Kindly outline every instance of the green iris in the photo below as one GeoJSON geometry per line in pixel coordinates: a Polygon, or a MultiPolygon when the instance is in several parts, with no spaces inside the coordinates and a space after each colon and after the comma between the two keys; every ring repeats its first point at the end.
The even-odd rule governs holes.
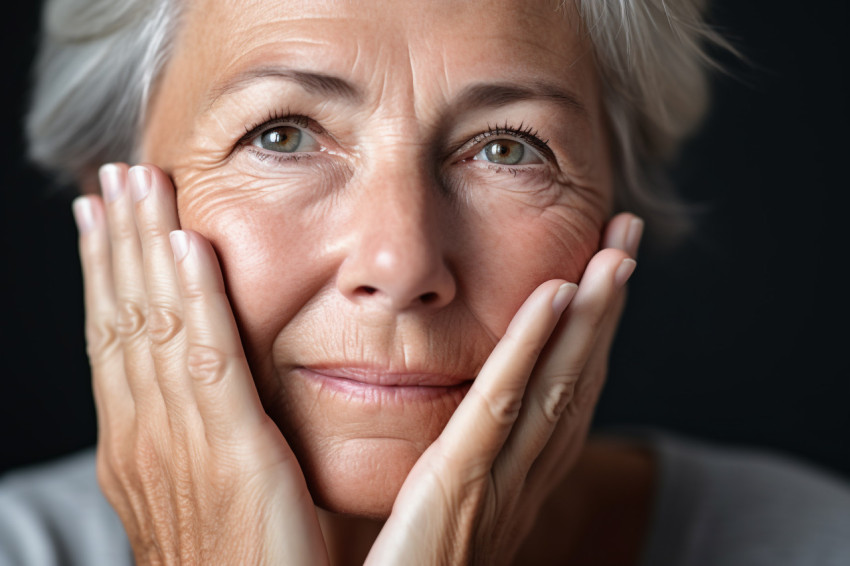
{"type": "Polygon", "coordinates": [[[262,148],[268,150],[277,152],[290,153],[297,150],[301,142],[302,135],[300,129],[292,126],[281,126],[265,131],[261,136],[259,141],[262,148]]]}
{"type": "Polygon", "coordinates": [[[483,149],[484,155],[488,161],[499,164],[510,165],[514,165],[520,162],[524,155],[524,145],[520,142],[509,140],[499,140],[488,143],[483,149]]]}

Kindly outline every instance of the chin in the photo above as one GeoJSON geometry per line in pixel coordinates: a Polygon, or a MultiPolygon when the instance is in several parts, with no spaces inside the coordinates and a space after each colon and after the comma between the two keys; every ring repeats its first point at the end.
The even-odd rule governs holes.
{"type": "Polygon", "coordinates": [[[319,403],[297,402],[298,396],[293,396],[292,403],[280,405],[273,416],[300,464],[315,504],[330,512],[373,519],[387,519],[399,490],[413,467],[424,452],[442,432],[466,392],[464,388],[449,395],[441,396],[439,402],[413,403],[400,406],[394,403],[365,410],[357,402],[353,408],[346,403],[324,405],[319,403]]]}
{"type": "Polygon", "coordinates": [[[346,371],[363,381],[326,375],[331,369],[319,373],[296,369],[285,374],[284,378],[276,381],[281,387],[277,395],[267,397],[266,409],[281,430],[299,462],[316,505],[330,512],[374,519],[387,519],[397,495],[408,474],[423,453],[441,433],[468,391],[472,380],[451,378],[441,374],[346,371]],[[363,383],[367,380],[386,382],[393,379],[393,385],[363,383]],[[425,379],[439,382],[433,385],[420,385],[425,379]]]}
{"type": "Polygon", "coordinates": [[[315,504],[329,512],[384,521],[389,517],[398,492],[415,463],[433,439],[428,439],[420,444],[395,439],[382,438],[378,439],[353,439],[330,445],[330,451],[318,447],[304,450],[299,446],[296,451],[315,504]]]}

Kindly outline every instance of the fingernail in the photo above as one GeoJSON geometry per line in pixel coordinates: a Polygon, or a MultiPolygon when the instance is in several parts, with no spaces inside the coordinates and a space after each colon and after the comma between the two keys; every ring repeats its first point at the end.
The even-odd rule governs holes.
{"type": "Polygon", "coordinates": [[[102,166],[99,171],[99,177],[105,202],[113,202],[119,198],[124,190],[121,181],[121,173],[118,166],[110,163],[102,166]]]}
{"type": "Polygon", "coordinates": [[[176,229],[169,234],[171,244],[174,256],[176,261],[179,262],[184,259],[188,252],[189,244],[188,238],[185,232],[176,229]]]}
{"type": "Polygon", "coordinates": [[[131,193],[135,202],[139,201],[146,197],[150,190],[151,178],[150,170],[143,166],[134,166],[129,171],[131,193]]]}
{"type": "Polygon", "coordinates": [[[637,255],[637,254],[644,229],[644,221],[639,218],[634,218],[630,222],[626,237],[625,245],[625,249],[634,259],[637,255]]]}
{"type": "Polygon", "coordinates": [[[88,233],[94,226],[94,216],[92,207],[89,198],[82,196],[75,198],[72,204],[72,211],[79,233],[82,234],[88,233]]]}
{"type": "Polygon", "coordinates": [[[559,288],[553,300],[552,305],[554,312],[558,315],[562,314],[565,309],[574,296],[578,288],[577,284],[571,283],[564,283],[559,288]]]}
{"type": "Polygon", "coordinates": [[[614,276],[615,284],[619,287],[624,286],[633,273],[636,267],[636,260],[629,258],[625,258],[617,269],[614,276]]]}

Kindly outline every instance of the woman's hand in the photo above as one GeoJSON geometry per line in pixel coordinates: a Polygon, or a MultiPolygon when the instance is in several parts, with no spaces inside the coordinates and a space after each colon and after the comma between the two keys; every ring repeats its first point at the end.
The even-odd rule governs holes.
{"type": "Polygon", "coordinates": [[[184,563],[221,564],[326,564],[327,555],[316,515],[303,475],[291,450],[261,406],[238,335],[215,254],[208,242],[195,233],[179,231],[174,192],[170,181],[157,167],[108,165],[101,170],[103,199],[91,195],[78,199],[73,206],[81,233],[80,250],[85,281],[86,333],[99,426],[97,465],[100,486],[124,523],[138,564],[184,563]]]}
{"type": "MultiPolygon", "coordinates": [[[[625,300],[624,285],[635,267],[634,259],[642,230],[642,220],[623,213],[610,221],[603,240],[603,249],[592,258],[578,286],[553,280],[540,285],[519,310],[441,435],[420,458],[402,486],[391,513],[367,559],[367,564],[447,565],[462,564],[508,564],[532,527],[544,500],[564,477],[583,447],[595,403],[606,374],[609,352],[625,300]]],[[[561,541],[546,541],[555,546],[561,541]]]]}
{"type": "MultiPolygon", "coordinates": [[[[98,473],[102,488],[125,525],[138,563],[189,563],[322,564],[328,560],[313,504],[297,461],[276,426],[263,411],[244,356],[215,255],[207,240],[194,233],[179,231],[172,184],[158,168],[109,165],[100,172],[105,197],[86,196],[75,202],[86,291],[87,335],[99,424],[98,473]]],[[[544,499],[572,465],[586,434],[592,409],[606,371],[607,357],[625,297],[622,287],[634,267],[633,256],[639,238],[640,221],[623,214],[608,225],[603,249],[590,262],[579,288],[556,280],[542,284],[526,301],[439,439],[424,453],[406,481],[367,561],[382,564],[508,563],[531,526],[544,499]]]]}

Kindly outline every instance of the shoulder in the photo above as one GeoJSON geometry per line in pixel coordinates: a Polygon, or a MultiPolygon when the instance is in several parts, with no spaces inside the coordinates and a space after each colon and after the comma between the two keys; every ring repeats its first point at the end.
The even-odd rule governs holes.
{"type": "Polygon", "coordinates": [[[15,471],[0,478],[0,566],[13,565],[45,565],[60,564],[113,565],[132,564],[132,554],[120,521],[101,493],[96,479],[94,450],[90,450],[44,465],[15,471]]]}
{"type": "Polygon", "coordinates": [[[649,442],[655,452],[658,469],[656,494],[650,536],[642,564],[692,566],[782,565],[835,566],[850,564],[850,488],[845,480],[805,463],[762,451],[715,446],[664,434],[649,436],[649,442]]]}

